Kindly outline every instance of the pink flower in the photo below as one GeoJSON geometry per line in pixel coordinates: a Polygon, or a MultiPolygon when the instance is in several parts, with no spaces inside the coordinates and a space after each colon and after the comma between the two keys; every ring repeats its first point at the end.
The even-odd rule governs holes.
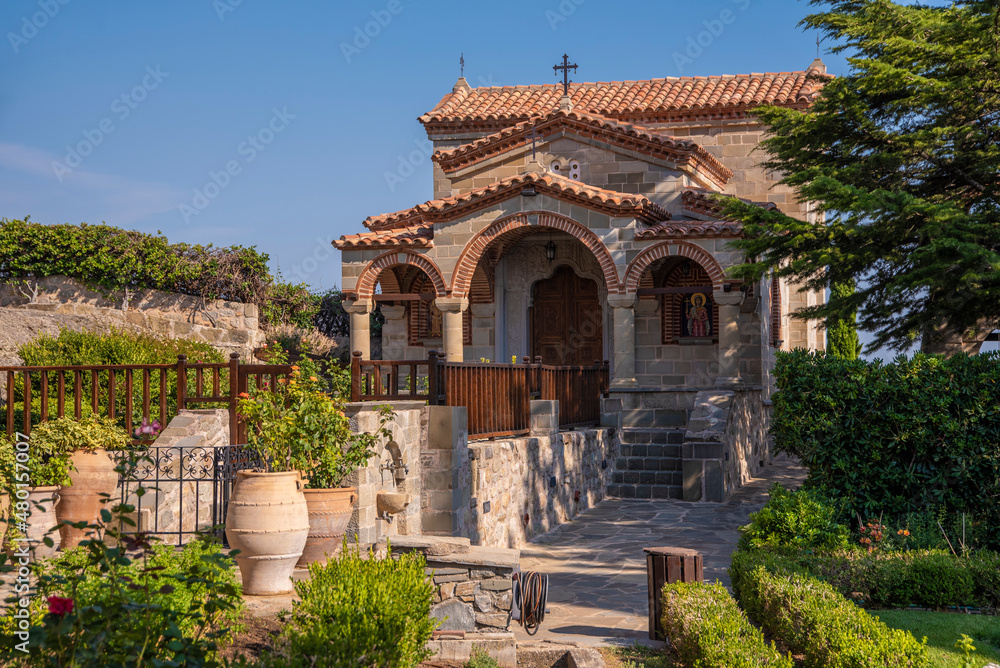
{"type": "Polygon", "coordinates": [[[64,598],[56,596],[52,596],[47,599],[49,612],[54,615],[61,617],[72,612],[73,611],[74,603],[73,599],[69,598],[64,598]]]}

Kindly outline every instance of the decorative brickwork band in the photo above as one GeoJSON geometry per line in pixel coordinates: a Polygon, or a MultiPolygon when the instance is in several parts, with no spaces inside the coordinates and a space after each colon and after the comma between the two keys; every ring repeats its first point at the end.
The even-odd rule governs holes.
{"type": "Polygon", "coordinates": [[[634,293],[638,288],[643,273],[648,266],[657,260],[670,256],[685,257],[697,263],[707,272],[713,284],[714,290],[722,290],[725,277],[724,271],[712,255],[697,245],[680,241],[671,241],[658,243],[643,250],[630,264],[625,274],[624,287],[625,293],[634,293]]]}
{"type": "Polygon", "coordinates": [[[463,297],[468,295],[473,275],[480,259],[489,247],[504,235],[510,232],[527,227],[547,227],[565,232],[577,238],[593,253],[601,267],[608,294],[618,294],[621,289],[615,264],[608,250],[599,237],[583,225],[565,216],[540,211],[517,213],[500,219],[475,236],[464,248],[455,269],[451,291],[453,296],[463,297]]]}
{"type": "Polygon", "coordinates": [[[434,286],[436,296],[441,297],[446,296],[447,289],[438,267],[431,259],[419,254],[404,250],[386,252],[379,256],[366,265],[358,278],[354,292],[356,293],[358,299],[370,299],[373,295],[375,286],[378,282],[380,274],[385,270],[398,265],[407,265],[419,268],[429,277],[434,286]]]}

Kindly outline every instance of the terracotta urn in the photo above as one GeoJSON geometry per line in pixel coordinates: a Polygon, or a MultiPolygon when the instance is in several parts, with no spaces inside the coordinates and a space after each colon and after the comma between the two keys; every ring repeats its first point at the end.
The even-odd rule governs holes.
{"type": "Polygon", "coordinates": [[[30,513],[26,535],[32,556],[32,561],[48,558],[54,555],[60,546],[60,532],[52,530],[57,524],[56,508],[60,501],[59,486],[29,487],[27,500],[29,505],[30,513]],[[46,535],[52,540],[53,546],[47,546],[44,542],[46,535]]]}
{"type": "Polygon", "coordinates": [[[293,590],[291,576],[304,548],[309,532],[309,518],[300,473],[296,471],[270,473],[239,470],[228,506],[225,531],[230,547],[240,551],[235,558],[241,571],[244,593],[250,595],[267,595],[287,593],[293,590]]]}
{"type": "MultiPolygon", "coordinates": [[[[70,458],[71,468],[69,475],[72,485],[62,487],[60,491],[60,501],[56,512],[59,522],[81,522],[94,523],[99,520],[101,510],[105,508],[109,510],[115,505],[119,479],[119,475],[115,470],[115,463],[104,449],[98,449],[92,452],[75,451],[70,458]],[[111,499],[108,503],[103,502],[105,498],[111,499]]],[[[77,546],[81,541],[90,536],[91,531],[63,525],[60,529],[62,549],[67,549],[77,546]]]]}
{"type": "Polygon", "coordinates": [[[342,547],[344,534],[353,512],[353,506],[357,499],[357,487],[349,488],[317,489],[305,489],[304,492],[308,511],[309,527],[308,537],[302,554],[296,566],[303,569],[313,562],[325,563],[328,557],[337,555],[342,547]]]}

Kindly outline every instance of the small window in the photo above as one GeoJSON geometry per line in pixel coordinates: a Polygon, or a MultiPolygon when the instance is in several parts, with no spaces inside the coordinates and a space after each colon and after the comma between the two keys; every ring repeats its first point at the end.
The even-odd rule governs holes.
{"type": "Polygon", "coordinates": [[[555,174],[562,176],[563,174],[562,167],[562,163],[557,160],[550,163],[550,171],[555,174]]]}
{"type": "Polygon", "coordinates": [[[578,161],[574,160],[569,163],[569,170],[568,177],[574,180],[580,180],[580,171],[581,173],[580,165],[578,161]]]}

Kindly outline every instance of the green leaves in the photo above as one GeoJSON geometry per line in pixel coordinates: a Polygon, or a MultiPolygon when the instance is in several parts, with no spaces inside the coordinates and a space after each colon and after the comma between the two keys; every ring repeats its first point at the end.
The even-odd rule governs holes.
{"type": "Polygon", "coordinates": [[[944,358],[919,354],[910,359],[901,357],[890,363],[849,360],[799,350],[778,355],[775,372],[778,391],[775,395],[772,427],[776,448],[799,457],[809,469],[809,486],[835,491],[849,517],[898,517],[941,504],[948,513],[971,513],[994,529],[988,545],[1000,547],[1000,479],[996,476],[1000,460],[1000,406],[996,384],[1000,381],[1000,355],[990,354],[944,358]]]}
{"type": "Polygon", "coordinates": [[[799,316],[845,321],[857,310],[861,329],[875,333],[872,347],[908,348],[921,335],[926,349],[957,338],[976,326],[992,329],[1000,319],[1000,100],[1000,8],[992,2],[963,1],[944,7],[847,0],[829,3],[816,1],[829,10],[807,16],[802,25],[823,32],[836,51],[849,53],[850,72],[825,81],[820,97],[806,110],[771,107],[757,107],[754,112],[770,130],[763,167],[784,174],[781,182],[794,188],[800,200],[812,202],[827,219],[810,223],[734,200],[727,204],[724,215],[745,222],[747,237],[733,243],[756,262],[739,268],[737,275],[759,277],[770,270],[816,291],[857,279],[857,298],[802,310],[799,316]]]}

